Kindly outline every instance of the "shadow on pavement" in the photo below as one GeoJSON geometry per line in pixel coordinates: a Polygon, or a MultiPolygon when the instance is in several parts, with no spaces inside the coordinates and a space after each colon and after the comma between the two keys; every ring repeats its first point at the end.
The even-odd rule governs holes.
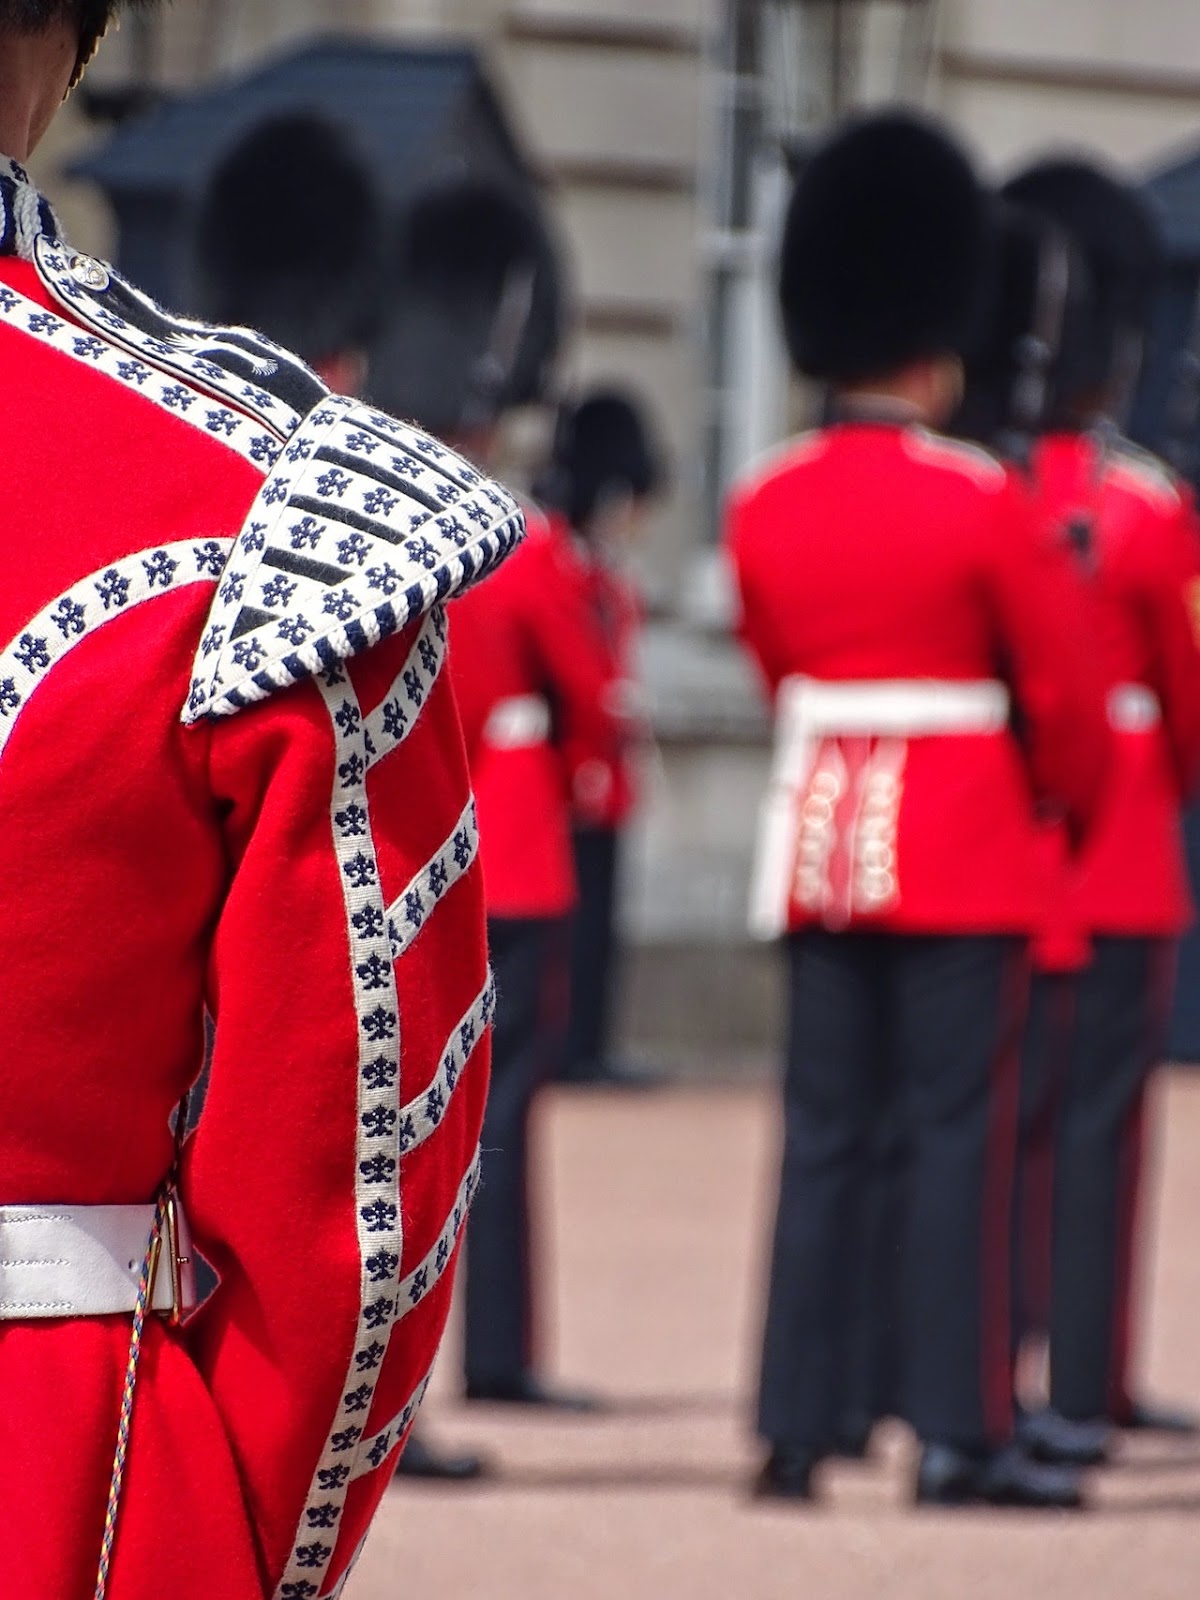
{"type": "Polygon", "coordinates": [[[733,1467],[672,1463],[632,1465],[616,1463],[552,1468],[500,1467],[481,1485],[500,1490],[558,1491],[671,1490],[715,1489],[727,1494],[744,1486],[744,1477],[733,1467]]]}

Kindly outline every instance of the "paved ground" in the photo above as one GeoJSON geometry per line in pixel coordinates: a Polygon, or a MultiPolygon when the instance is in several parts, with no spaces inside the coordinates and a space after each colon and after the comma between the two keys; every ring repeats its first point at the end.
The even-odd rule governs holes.
{"type": "MultiPolygon", "coordinates": [[[[1097,1510],[1089,1516],[1046,1519],[1011,1513],[916,1513],[905,1506],[910,1444],[897,1428],[873,1464],[830,1469],[826,1504],[818,1509],[756,1508],[744,1496],[756,1449],[744,1429],[775,1134],[766,1089],[675,1090],[648,1097],[562,1096],[545,1115],[546,1183],[557,1199],[553,1367],[566,1378],[602,1389],[614,1402],[605,1417],[552,1423],[456,1403],[449,1370],[425,1410],[430,1434],[443,1444],[481,1446],[493,1455],[497,1470],[491,1482],[470,1490],[394,1487],[348,1595],[349,1600],[873,1600],[1024,1600],[1043,1591],[1059,1600],[1192,1600],[1200,1589],[1200,1447],[1143,1442],[1094,1481],[1097,1510]]],[[[1146,1354],[1149,1388],[1158,1395],[1200,1401],[1200,1074],[1169,1083],[1146,1354]]]]}

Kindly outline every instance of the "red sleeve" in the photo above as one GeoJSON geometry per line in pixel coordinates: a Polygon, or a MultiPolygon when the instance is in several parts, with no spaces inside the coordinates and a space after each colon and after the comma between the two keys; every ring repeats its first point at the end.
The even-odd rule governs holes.
{"type": "Polygon", "coordinates": [[[1200,538],[1193,509],[1185,503],[1177,516],[1160,522],[1156,537],[1146,539],[1143,546],[1149,569],[1145,576],[1142,599],[1153,653],[1152,682],[1161,703],[1165,728],[1183,801],[1187,802],[1200,780],[1200,538]]]}
{"type": "Polygon", "coordinates": [[[1012,689],[1020,733],[1036,791],[1041,801],[1064,809],[1074,838],[1082,838],[1096,817],[1108,766],[1110,740],[1105,705],[1106,686],[1088,644],[1086,583],[1070,553],[1043,533],[1024,488],[1013,478],[995,504],[987,582],[995,620],[998,656],[1012,689]]]}
{"type": "Polygon", "coordinates": [[[613,766],[619,758],[625,735],[625,721],[620,705],[619,672],[595,612],[586,569],[558,539],[547,539],[524,547],[540,563],[540,572],[529,567],[524,609],[530,647],[536,659],[537,671],[552,702],[559,746],[568,752],[573,766],[592,762],[613,766]]]}
{"type": "Polygon", "coordinates": [[[735,636],[744,646],[757,669],[768,696],[772,700],[787,667],[782,659],[776,660],[772,651],[769,627],[758,606],[751,565],[747,559],[745,549],[747,514],[747,499],[736,495],[728,505],[726,514],[725,557],[733,604],[732,629],[735,636]]]}
{"type": "Polygon", "coordinates": [[[458,1238],[472,1193],[487,1075],[491,1002],[476,835],[460,729],[444,663],[445,618],[437,612],[366,655],[196,735],[211,740],[211,784],[224,821],[232,876],[213,946],[210,986],[217,1038],[208,1098],[186,1155],[184,1187],[197,1244],[221,1275],[219,1289],[187,1330],[192,1353],[222,1415],[258,1539],[264,1594],[292,1599],[337,1592],[383,1493],[444,1328],[458,1238]]]}

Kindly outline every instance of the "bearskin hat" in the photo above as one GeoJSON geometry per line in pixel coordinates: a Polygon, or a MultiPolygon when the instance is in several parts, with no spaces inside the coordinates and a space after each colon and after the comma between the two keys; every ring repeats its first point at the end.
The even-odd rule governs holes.
{"type": "Polygon", "coordinates": [[[297,112],[272,118],[253,127],[219,162],[201,202],[195,226],[195,295],[201,315],[215,322],[253,327],[310,362],[368,346],[379,312],[381,210],[364,162],[339,126],[315,114],[297,112]]]}
{"type": "Polygon", "coordinates": [[[816,379],[845,382],[881,377],[921,358],[964,351],[978,315],[989,250],[988,204],[967,157],[939,126],[915,114],[893,111],[853,119],[816,151],[798,177],[787,215],[782,248],[780,295],[789,350],[798,370],[816,379]]]}
{"type": "Polygon", "coordinates": [[[608,496],[627,495],[644,500],[663,486],[665,471],[644,413],[632,397],[618,390],[600,389],[562,407],[559,415],[551,461],[537,493],[562,511],[574,529],[584,530],[598,508],[608,496]]]}
{"type": "Polygon", "coordinates": [[[1130,183],[1088,161],[1064,158],[1041,161],[1027,168],[1006,184],[1003,193],[1015,202],[1052,220],[1071,235],[1085,259],[1094,290],[1090,319],[1072,330],[1071,350],[1064,350],[1064,370],[1076,395],[1105,388],[1112,380],[1123,340],[1144,333],[1154,294],[1165,265],[1165,248],[1160,229],[1146,201],[1130,183]]]}
{"type": "Polygon", "coordinates": [[[386,302],[384,327],[371,352],[371,398],[394,414],[413,418],[432,431],[452,435],[489,423],[509,407],[535,402],[543,397],[563,325],[563,289],[556,250],[544,219],[514,186],[496,178],[463,177],[434,185],[417,195],[402,217],[385,285],[386,302]]]}
{"type": "Polygon", "coordinates": [[[987,315],[966,357],[964,401],[949,431],[1006,451],[1018,435],[1030,436],[1056,423],[1073,376],[1071,363],[1091,317],[1094,293],[1085,260],[1069,235],[1046,217],[998,197],[994,214],[995,261],[987,315]]]}

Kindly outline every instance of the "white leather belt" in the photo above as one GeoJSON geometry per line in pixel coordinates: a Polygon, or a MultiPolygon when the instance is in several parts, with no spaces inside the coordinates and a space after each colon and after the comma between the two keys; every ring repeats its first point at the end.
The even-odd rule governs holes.
{"type": "Polygon", "coordinates": [[[961,733],[992,733],[1001,731],[1009,724],[1010,698],[1005,684],[991,680],[964,682],[921,680],[831,682],[796,676],[783,680],[778,696],[777,717],[781,743],[793,737],[867,736],[913,738],[961,733]]]}
{"type": "Polygon", "coordinates": [[[510,750],[535,747],[546,743],[550,738],[552,723],[550,707],[546,700],[536,695],[510,697],[497,703],[489,715],[484,732],[484,741],[494,749],[510,750]]]}
{"type": "Polygon", "coordinates": [[[801,796],[811,777],[821,742],[836,737],[860,737],[902,741],[942,736],[1003,733],[1010,723],[1011,703],[1007,687],[997,680],[863,680],[837,682],[794,676],[782,681],[777,698],[776,737],[771,783],[761,808],[751,899],[750,928],[756,937],[773,938],[785,931],[799,834],[801,796]]]}
{"type": "MultiPolygon", "coordinates": [[[[57,1319],[132,1314],[156,1212],[153,1204],[122,1206],[0,1206],[0,1320],[57,1319]]],[[[154,1311],[177,1314],[196,1305],[194,1259],[183,1211],[173,1202],[170,1225],[162,1241],[151,1306],[154,1311]]]]}
{"type": "Polygon", "coordinates": [[[1107,703],[1108,721],[1114,731],[1125,733],[1137,733],[1149,731],[1159,726],[1162,720],[1161,706],[1156,694],[1144,684],[1124,683],[1114,686],[1109,692],[1107,703]]]}

